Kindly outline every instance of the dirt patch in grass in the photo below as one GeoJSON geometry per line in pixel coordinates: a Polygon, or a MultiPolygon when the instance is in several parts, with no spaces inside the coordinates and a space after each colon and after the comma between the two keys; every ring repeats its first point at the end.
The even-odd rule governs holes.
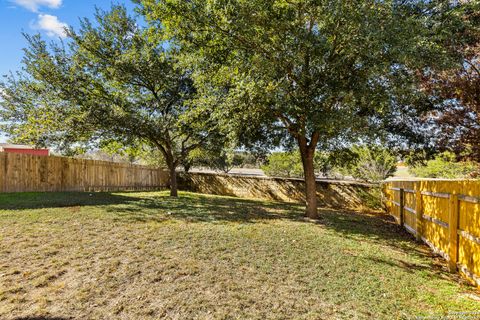
{"type": "Polygon", "coordinates": [[[182,193],[179,199],[172,199],[162,192],[147,193],[97,194],[51,194],[7,195],[0,195],[0,319],[327,319],[394,319],[411,318],[418,315],[446,314],[450,311],[480,310],[476,292],[447,273],[443,261],[434,259],[425,247],[416,243],[386,216],[322,210],[323,219],[320,223],[303,219],[303,207],[296,205],[182,193]]]}

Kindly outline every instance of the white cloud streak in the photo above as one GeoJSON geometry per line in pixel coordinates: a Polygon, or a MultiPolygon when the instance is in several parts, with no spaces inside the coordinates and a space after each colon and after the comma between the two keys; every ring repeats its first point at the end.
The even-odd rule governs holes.
{"type": "Polygon", "coordinates": [[[54,9],[59,8],[62,4],[63,0],[12,0],[12,2],[29,10],[34,12],[38,12],[38,9],[43,6],[54,9]]]}
{"type": "Polygon", "coordinates": [[[65,23],[60,21],[57,16],[46,14],[38,14],[38,21],[35,22],[32,27],[39,30],[46,32],[47,35],[51,37],[58,37],[63,38],[67,37],[65,29],[69,26],[65,23]]]}

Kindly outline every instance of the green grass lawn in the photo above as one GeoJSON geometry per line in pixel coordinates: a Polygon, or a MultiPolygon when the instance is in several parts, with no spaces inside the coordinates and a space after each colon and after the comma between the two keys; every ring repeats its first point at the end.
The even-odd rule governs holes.
{"type": "Polygon", "coordinates": [[[442,261],[430,255],[428,249],[416,243],[387,217],[322,209],[323,219],[318,222],[302,219],[303,206],[187,193],[181,193],[179,199],[169,198],[166,192],[146,193],[108,193],[0,194],[0,319],[321,319],[408,319],[418,315],[445,314],[449,311],[480,310],[480,303],[474,290],[446,272],[442,261]]]}

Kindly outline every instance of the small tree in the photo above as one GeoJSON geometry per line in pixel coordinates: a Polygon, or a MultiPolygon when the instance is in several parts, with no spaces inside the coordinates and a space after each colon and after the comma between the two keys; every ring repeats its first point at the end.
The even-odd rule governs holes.
{"type": "Polygon", "coordinates": [[[145,151],[142,145],[131,143],[124,145],[120,141],[116,140],[105,140],[100,143],[100,147],[99,151],[101,151],[109,155],[114,159],[116,157],[128,161],[129,163],[133,163],[141,159],[145,151]]]}
{"type": "Polygon", "coordinates": [[[267,164],[261,166],[261,168],[267,176],[286,177],[294,177],[299,178],[303,176],[303,172],[302,167],[300,154],[297,152],[273,152],[267,159],[267,164]]]}
{"type": "Polygon", "coordinates": [[[220,156],[214,159],[213,158],[212,164],[213,164],[212,168],[220,170],[224,172],[225,173],[229,173],[233,168],[238,167],[242,165],[242,158],[238,153],[231,149],[226,149],[228,150],[222,150],[220,156]]]}
{"type": "Polygon", "coordinates": [[[221,171],[225,173],[229,173],[234,167],[242,166],[243,162],[243,157],[237,152],[231,149],[221,149],[219,150],[200,150],[197,152],[193,153],[190,159],[191,165],[203,167],[218,171],[221,171]]]}
{"type": "Polygon", "coordinates": [[[314,162],[315,172],[324,176],[328,178],[331,176],[337,176],[342,173],[342,169],[357,160],[357,155],[350,149],[344,148],[325,151],[317,151],[315,155],[314,162]]]}
{"type": "Polygon", "coordinates": [[[375,146],[369,147],[355,147],[351,150],[355,156],[355,158],[350,164],[346,166],[346,172],[351,174],[354,178],[365,181],[372,182],[380,182],[394,175],[396,171],[398,161],[395,155],[394,155],[387,149],[375,146]]]}

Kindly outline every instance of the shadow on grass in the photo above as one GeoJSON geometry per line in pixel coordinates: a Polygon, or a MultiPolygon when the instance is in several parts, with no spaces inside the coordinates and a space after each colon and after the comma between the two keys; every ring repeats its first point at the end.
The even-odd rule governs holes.
{"type": "Polygon", "coordinates": [[[273,220],[281,220],[312,224],[337,232],[342,237],[364,242],[378,243],[380,242],[407,254],[429,259],[430,264],[417,264],[409,263],[400,259],[394,260],[379,260],[374,262],[401,268],[407,271],[426,271],[433,275],[446,279],[458,281],[461,279],[456,275],[450,274],[445,268],[445,263],[441,262],[426,246],[415,245],[415,238],[405,230],[395,223],[393,217],[381,213],[363,214],[346,210],[337,210],[325,208],[319,208],[321,220],[304,219],[304,206],[290,203],[253,200],[229,197],[220,197],[188,193],[182,193],[178,199],[165,196],[156,196],[142,199],[127,206],[117,207],[107,207],[108,211],[116,216],[116,221],[132,223],[159,222],[171,220],[179,220],[191,223],[220,223],[224,222],[243,223],[266,223],[273,220]]]}
{"type": "Polygon", "coordinates": [[[228,197],[220,197],[187,193],[188,194],[181,194],[179,198],[175,198],[164,196],[156,196],[142,199],[126,206],[110,207],[106,210],[116,215],[118,221],[139,222],[144,222],[155,221],[159,222],[173,219],[191,222],[227,222],[250,223],[259,223],[263,220],[283,219],[299,221],[303,221],[303,208],[301,205],[268,201],[262,201],[228,197]]]}
{"type": "Polygon", "coordinates": [[[270,220],[285,220],[318,224],[342,234],[342,236],[355,238],[360,236],[362,240],[388,240],[397,245],[411,241],[412,237],[404,230],[394,223],[393,217],[382,214],[361,214],[354,212],[324,208],[319,209],[321,219],[317,221],[304,218],[304,206],[299,204],[270,201],[253,200],[231,197],[224,197],[182,192],[178,198],[169,197],[167,192],[145,193],[99,193],[77,192],[65,192],[63,193],[22,193],[0,194],[0,209],[13,210],[85,206],[100,206],[105,207],[105,211],[113,215],[115,220],[119,222],[142,222],[174,220],[182,220],[190,222],[208,222],[217,223],[226,222],[249,223],[260,223],[270,220]]]}
{"type": "Polygon", "coordinates": [[[63,193],[22,193],[0,194],[0,209],[15,210],[85,206],[101,206],[119,222],[142,222],[174,220],[182,220],[190,222],[222,222],[259,223],[270,220],[286,220],[309,223],[320,224],[341,233],[347,237],[365,236],[370,239],[390,239],[396,242],[408,241],[412,239],[403,229],[396,225],[391,217],[382,214],[374,215],[360,214],[353,212],[323,208],[318,209],[321,217],[319,221],[304,219],[304,206],[299,204],[270,201],[253,200],[231,197],[224,197],[182,192],[178,198],[169,197],[167,192],[153,193],[99,193],[77,192],[65,192],[63,193]]]}
{"type": "Polygon", "coordinates": [[[139,198],[111,193],[68,192],[57,192],[55,193],[0,193],[0,210],[23,210],[30,209],[55,208],[81,206],[100,206],[133,203],[141,199],[139,198]]]}
{"type": "MultiPolygon", "coordinates": [[[[213,196],[190,193],[181,193],[179,198],[168,197],[166,193],[139,194],[133,192],[131,196],[126,193],[119,194],[111,193],[42,193],[0,194],[0,209],[11,209],[15,210],[26,209],[83,206],[105,206],[105,211],[114,216],[114,221],[128,223],[161,222],[171,220],[179,220],[194,223],[220,223],[224,222],[245,223],[265,223],[272,220],[282,220],[313,224],[337,232],[343,237],[365,242],[377,243],[381,242],[409,254],[431,258],[435,257],[426,247],[413,245],[414,238],[394,222],[392,217],[382,214],[361,214],[350,211],[319,208],[321,219],[317,221],[304,219],[304,206],[298,204],[213,196]]],[[[444,265],[440,263],[434,264],[433,258],[431,265],[413,265],[400,260],[394,262],[385,260],[376,261],[408,270],[426,270],[444,278],[453,278],[444,269],[444,265]]]]}

